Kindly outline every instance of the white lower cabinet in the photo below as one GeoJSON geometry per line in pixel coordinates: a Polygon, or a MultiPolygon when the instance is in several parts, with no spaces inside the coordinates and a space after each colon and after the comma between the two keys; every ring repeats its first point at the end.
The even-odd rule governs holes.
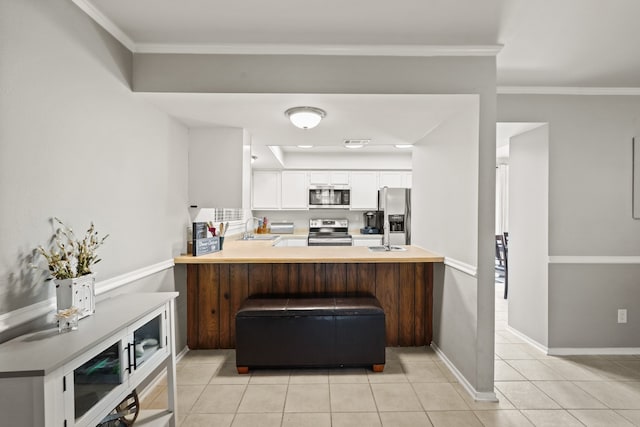
{"type": "MultiPolygon", "coordinates": [[[[80,321],[78,330],[60,334],[53,330],[37,339],[38,333],[16,338],[0,346],[0,411],[3,415],[3,421],[12,426],[97,426],[149,376],[162,366],[167,369],[168,409],[154,416],[154,425],[175,426],[175,389],[174,314],[174,299],[178,293],[153,293],[149,294],[128,294],[108,299],[96,307],[96,313],[80,321]]],[[[132,398],[128,403],[136,403],[132,398]]]]}
{"type": "Polygon", "coordinates": [[[352,236],[352,246],[362,246],[366,247],[371,246],[378,246],[382,245],[382,236],[378,237],[363,237],[355,236],[356,235],[352,236]]]}

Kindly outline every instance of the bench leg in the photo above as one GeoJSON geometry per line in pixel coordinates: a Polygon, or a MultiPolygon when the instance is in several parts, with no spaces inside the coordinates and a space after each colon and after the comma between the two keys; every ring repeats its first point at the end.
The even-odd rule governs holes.
{"type": "Polygon", "coordinates": [[[373,372],[383,372],[385,364],[375,364],[371,366],[373,367],[372,368],[373,372]]]}
{"type": "Polygon", "coordinates": [[[248,374],[249,372],[249,367],[243,366],[237,366],[237,370],[238,374],[248,374]]]}

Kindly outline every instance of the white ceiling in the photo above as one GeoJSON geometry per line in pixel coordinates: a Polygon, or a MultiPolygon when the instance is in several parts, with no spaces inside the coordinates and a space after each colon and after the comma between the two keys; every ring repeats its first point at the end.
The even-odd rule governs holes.
{"type": "Polygon", "coordinates": [[[503,45],[497,57],[498,85],[506,86],[640,87],[640,38],[638,34],[638,18],[640,14],[640,0],[398,0],[392,2],[379,0],[328,0],[324,1],[292,0],[265,1],[261,0],[226,1],[216,0],[73,0],[80,5],[96,9],[140,51],[169,49],[173,46],[265,44],[378,45],[503,45]]]}
{"type": "MultiPolygon", "coordinates": [[[[317,47],[337,49],[387,46],[400,51],[429,46],[502,46],[497,56],[498,85],[504,88],[511,86],[618,88],[640,88],[640,38],[638,34],[639,0],[399,0],[393,2],[377,0],[280,0],[273,2],[246,0],[235,2],[216,0],[73,0],[135,52],[241,51],[248,46],[259,49],[286,45],[304,49],[317,47]]],[[[279,95],[139,94],[190,126],[230,126],[247,128],[253,137],[253,152],[259,156],[258,167],[277,167],[267,145],[291,146],[302,143],[325,147],[309,150],[309,156],[328,150],[326,146],[335,145],[335,152],[345,156],[341,143],[346,138],[371,138],[373,144],[393,155],[392,144],[415,141],[456,109],[456,100],[446,101],[445,97],[413,96],[279,95]],[[313,131],[298,130],[287,123],[283,113],[288,107],[310,105],[327,109],[328,117],[313,131]]],[[[498,129],[498,149],[508,137],[527,130],[527,125],[500,125],[498,129]]],[[[285,154],[295,149],[284,147],[285,154]]]]}

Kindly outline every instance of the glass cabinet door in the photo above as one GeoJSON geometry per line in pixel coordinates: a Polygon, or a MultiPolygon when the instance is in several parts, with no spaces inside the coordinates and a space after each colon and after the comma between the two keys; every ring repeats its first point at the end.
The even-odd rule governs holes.
{"type": "Polygon", "coordinates": [[[163,313],[161,313],[133,331],[133,349],[131,359],[133,361],[133,369],[140,369],[145,363],[149,359],[163,347],[165,346],[163,335],[163,326],[162,319],[163,313]]]}
{"type": "Polygon", "coordinates": [[[121,367],[121,360],[120,341],[118,341],[77,368],[73,372],[73,379],[74,385],[73,389],[74,409],[75,420],[78,420],[113,390],[122,384],[123,378],[121,367]]]}

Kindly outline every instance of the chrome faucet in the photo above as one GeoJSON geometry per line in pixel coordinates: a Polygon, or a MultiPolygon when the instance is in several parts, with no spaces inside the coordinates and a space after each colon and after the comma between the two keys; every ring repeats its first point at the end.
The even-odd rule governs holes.
{"type": "Polygon", "coordinates": [[[248,227],[250,221],[252,222],[256,220],[259,220],[259,218],[250,216],[245,223],[245,231],[243,235],[243,240],[247,240],[253,238],[254,236],[252,232],[250,233],[249,234],[248,227]]]}

